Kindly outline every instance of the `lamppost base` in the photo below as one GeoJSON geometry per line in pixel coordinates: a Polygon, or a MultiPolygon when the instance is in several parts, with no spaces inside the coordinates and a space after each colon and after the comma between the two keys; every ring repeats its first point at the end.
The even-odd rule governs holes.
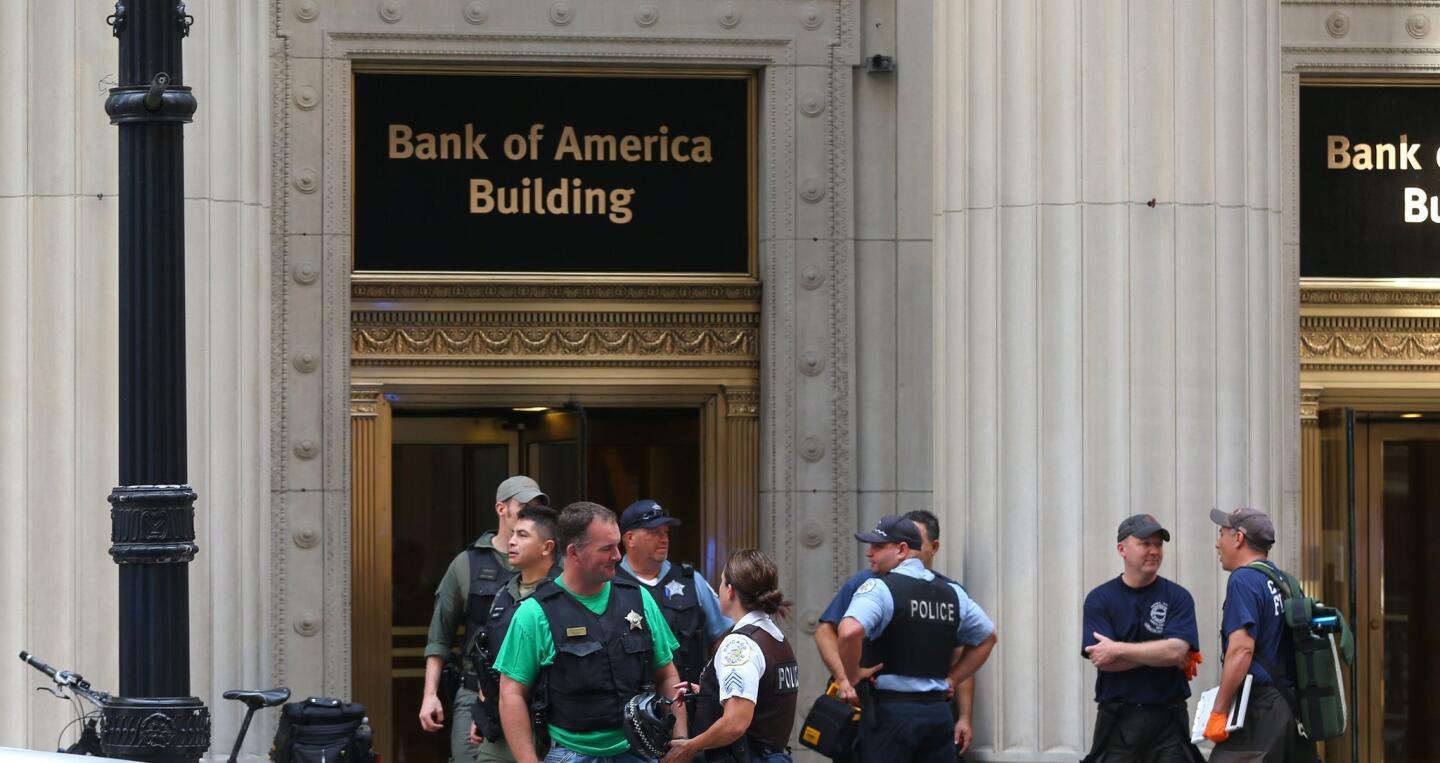
{"type": "Polygon", "coordinates": [[[195,697],[171,698],[137,698],[111,697],[102,709],[100,732],[102,748],[107,757],[158,763],[193,763],[202,757],[210,747],[210,714],[201,700],[195,697]]]}

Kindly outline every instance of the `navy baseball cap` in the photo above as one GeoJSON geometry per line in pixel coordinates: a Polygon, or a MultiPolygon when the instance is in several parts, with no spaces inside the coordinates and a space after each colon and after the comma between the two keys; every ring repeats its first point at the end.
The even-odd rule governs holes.
{"type": "Polygon", "coordinates": [[[665,525],[675,526],[682,523],[680,519],[666,515],[665,511],[662,506],[652,499],[642,499],[633,503],[622,512],[619,522],[619,528],[622,533],[637,529],[652,529],[665,525]]]}
{"type": "Polygon", "coordinates": [[[1144,540],[1158,533],[1165,542],[1169,542],[1171,538],[1170,533],[1162,527],[1156,518],[1147,514],[1137,514],[1126,519],[1120,524],[1117,533],[1117,543],[1132,535],[1139,539],[1144,540]]]}
{"type": "Polygon", "coordinates": [[[868,543],[879,543],[883,544],[905,542],[911,548],[918,548],[921,544],[921,540],[918,527],[914,521],[898,515],[888,515],[881,518],[872,531],[861,533],[856,533],[855,537],[858,541],[868,543]]]}

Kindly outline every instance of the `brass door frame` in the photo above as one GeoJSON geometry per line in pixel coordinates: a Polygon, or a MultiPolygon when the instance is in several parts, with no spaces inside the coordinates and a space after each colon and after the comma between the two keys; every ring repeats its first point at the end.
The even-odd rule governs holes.
{"type": "MultiPolygon", "coordinates": [[[[378,751],[392,753],[394,719],[410,717],[409,708],[391,708],[392,621],[390,540],[392,531],[391,480],[391,448],[396,440],[388,398],[393,397],[405,408],[502,407],[577,402],[587,407],[694,407],[700,410],[701,500],[700,512],[704,536],[713,539],[714,554],[702,556],[702,571],[713,581],[730,550],[758,546],[759,470],[758,391],[753,383],[728,384],[557,386],[462,386],[369,380],[352,384],[352,629],[352,674],[357,699],[370,708],[378,751]]],[[[513,470],[518,451],[511,449],[513,470]]]]}

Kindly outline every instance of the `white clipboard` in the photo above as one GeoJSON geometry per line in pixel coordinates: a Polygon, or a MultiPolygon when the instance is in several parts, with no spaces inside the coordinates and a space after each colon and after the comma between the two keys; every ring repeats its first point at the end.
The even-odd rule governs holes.
{"type": "MultiPolygon", "coordinates": [[[[1219,686],[1202,692],[1197,704],[1195,717],[1192,726],[1191,742],[1197,744],[1205,741],[1204,733],[1214,706],[1219,686]]],[[[1247,674],[1232,705],[1226,725],[1227,733],[1243,728],[1254,675],[1247,674]]]]}

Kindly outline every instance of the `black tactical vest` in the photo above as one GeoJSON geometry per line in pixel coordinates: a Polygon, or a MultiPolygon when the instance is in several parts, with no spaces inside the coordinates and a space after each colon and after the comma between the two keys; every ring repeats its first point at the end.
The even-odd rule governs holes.
{"type": "Polygon", "coordinates": [[[890,623],[867,651],[874,659],[862,660],[865,664],[885,663],[881,674],[943,679],[947,676],[956,644],[956,635],[959,624],[959,607],[958,594],[948,583],[938,577],[929,581],[891,572],[877,579],[890,590],[894,603],[894,612],[890,623]]]}
{"type": "Polygon", "coordinates": [[[465,610],[465,635],[461,652],[462,660],[467,662],[475,639],[482,632],[487,621],[494,598],[505,586],[512,574],[498,559],[494,550],[488,547],[480,548],[472,546],[467,551],[470,569],[470,578],[465,610]]]}
{"type": "Polygon", "coordinates": [[[668,574],[652,586],[645,584],[623,567],[617,567],[617,573],[637,585],[646,588],[660,607],[666,621],[680,645],[674,656],[674,664],[681,680],[694,683],[698,681],[701,669],[709,657],[709,650],[704,611],[700,604],[696,585],[704,585],[697,580],[693,566],[687,562],[678,565],[672,564],[668,574]],[[676,591],[672,596],[666,593],[670,590],[676,591]]]}
{"type": "MultiPolygon", "coordinates": [[[[467,653],[478,676],[478,685],[484,700],[477,705],[479,712],[474,713],[474,719],[480,731],[481,736],[487,739],[503,740],[503,730],[499,713],[499,673],[494,668],[494,662],[499,653],[511,621],[520,604],[512,597],[508,583],[494,596],[485,624],[477,631],[479,637],[471,642],[479,647],[467,653]]],[[[553,565],[534,592],[550,582],[561,570],[553,565]]]]}
{"type": "Polygon", "coordinates": [[[534,594],[548,621],[556,651],[554,663],[544,668],[549,700],[549,723],[572,732],[584,732],[623,727],[623,705],[633,696],[653,684],[653,640],[639,587],[617,578],[612,581],[608,606],[602,615],[597,616],[555,582],[546,582],[534,594]]]}
{"type": "MultiPolygon", "coordinates": [[[[784,750],[794,726],[798,698],[799,670],[790,642],[777,640],[757,624],[752,623],[733,631],[754,641],[765,657],[766,669],[761,678],[752,722],[745,735],[730,747],[708,756],[709,760],[730,760],[742,763],[751,759],[757,746],[767,752],[778,752],[784,750]]],[[[702,670],[694,718],[688,731],[690,737],[696,737],[718,721],[723,714],[718,676],[712,659],[702,670]]]]}

